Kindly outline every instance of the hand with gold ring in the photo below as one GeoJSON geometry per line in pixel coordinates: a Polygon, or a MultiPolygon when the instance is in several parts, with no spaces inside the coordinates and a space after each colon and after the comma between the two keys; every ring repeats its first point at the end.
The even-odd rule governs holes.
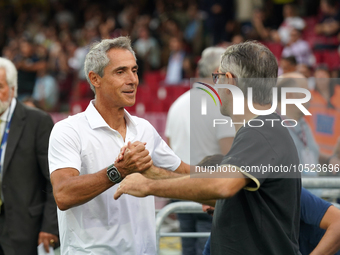
{"type": "Polygon", "coordinates": [[[38,242],[38,246],[41,243],[43,243],[44,247],[44,249],[48,254],[50,247],[52,247],[54,248],[59,241],[59,238],[55,235],[45,232],[41,232],[39,233],[38,242]]]}

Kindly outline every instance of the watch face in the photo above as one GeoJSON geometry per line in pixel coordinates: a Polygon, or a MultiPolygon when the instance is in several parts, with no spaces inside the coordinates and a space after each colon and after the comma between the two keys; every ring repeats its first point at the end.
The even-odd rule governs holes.
{"type": "Polygon", "coordinates": [[[119,177],[116,169],[112,169],[109,173],[111,179],[113,180],[118,178],[119,177]]]}
{"type": "Polygon", "coordinates": [[[121,176],[116,167],[112,166],[110,166],[107,172],[107,174],[110,180],[113,182],[117,183],[121,181],[122,180],[121,176]]]}

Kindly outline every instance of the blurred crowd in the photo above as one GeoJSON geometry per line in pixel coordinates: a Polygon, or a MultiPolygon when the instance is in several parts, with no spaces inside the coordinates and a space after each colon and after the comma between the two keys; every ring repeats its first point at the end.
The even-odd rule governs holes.
{"type": "Polygon", "coordinates": [[[248,40],[258,40],[264,43],[273,51],[280,62],[280,72],[283,73],[297,65],[311,76],[315,67],[324,62],[327,51],[336,51],[337,58],[327,67],[331,77],[338,77],[339,63],[337,50],[340,24],[340,6],[338,0],[237,0],[163,0],[125,1],[121,0],[111,1],[77,0],[73,1],[59,0],[21,0],[17,1],[7,0],[0,2],[0,49],[1,55],[13,61],[19,71],[18,99],[30,102],[47,111],[68,111],[70,102],[94,97],[85,79],[83,69],[84,59],[91,43],[107,38],[112,38],[122,35],[130,35],[138,60],[140,84],[144,82],[144,74],[158,71],[164,79],[164,84],[172,85],[179,84],[186,78],[195,77],[196,65],[204,48],[214,45],[226,46],[248,40]]]}

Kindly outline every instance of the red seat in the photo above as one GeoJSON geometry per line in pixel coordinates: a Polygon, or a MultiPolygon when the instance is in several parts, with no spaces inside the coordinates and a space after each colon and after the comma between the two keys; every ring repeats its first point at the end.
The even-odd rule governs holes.
{"type": "Polygon", "coordinates": [[[324,52],[324,61],[328,66],[331,70],[334,70],[339,68],[340,64],[340,59],[339,54],[337,50],[329,50],[324,52]]]}
{"type": "Polygon", "coordinates": [[[332,70],[339,69],[340,65],[340,59],[339,54],[337,50],[317,50],[313,52],[316,59],[316,63],[319,64],[327,64],[327,65],[331,71],[332,70]]]}
{"type": "Polygon", "coordinates": [[[159,100],[154,100],[156,101],[148,102],[146,104],[146,112],[164,112],[164,106],[163,102],[159,100]]]}
{"type": "Polygon", "coordinates": [[[147,72],[145,73],[143,78],[144,80],[144,85],[145,85],[150,88],[155,88],[159,87],[159,85],[162,80],[161,75],[159,71],[155,71],[157,72],[147,72]]]}
{"type": "Polygon", "coordinates": [[[139,87],[137,90],[137,94],[136,96],[139,101],[147,101],[152,100],[152,99],[154,96],[151,89],[148,87],[139,87]]]}
{"type": "Polygon", "coordinates": [[[283,48],[283,46],[279,43],[267,42],[263,42],[264,45],[267,46],[270,51],[274,54],[277,59],[280,59],[281,57],[282,52],[283,48]]]}
{"type": "Polygon", "coordinates": [[[313,16],[311,17],[305,17],[304,20],[306,24],[305,30],[312,29],[314,29],[315,26],[318,22],[318,18],[313,16]]]}

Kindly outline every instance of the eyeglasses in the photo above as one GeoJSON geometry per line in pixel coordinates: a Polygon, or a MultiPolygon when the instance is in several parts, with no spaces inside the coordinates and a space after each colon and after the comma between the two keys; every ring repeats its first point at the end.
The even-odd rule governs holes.
{"type": "Polygon", "coordinates": [[[225,73],[212,73],[212,75],[213,83],[216,84],[219,80],[219,76],[221,75],[225,75],[225,73]]]}
{"type": "MultiPolygon", "coordinates": [[[[225,73],[212,73],[212,77],[213,81],[214,84],[218,83],[219,79],[220,74],[221,75],[225,76],[227,74],[225,73]]],[[[230,73],[231,74],[233,78],[237,78],[234,74],[230,73]]]]}

